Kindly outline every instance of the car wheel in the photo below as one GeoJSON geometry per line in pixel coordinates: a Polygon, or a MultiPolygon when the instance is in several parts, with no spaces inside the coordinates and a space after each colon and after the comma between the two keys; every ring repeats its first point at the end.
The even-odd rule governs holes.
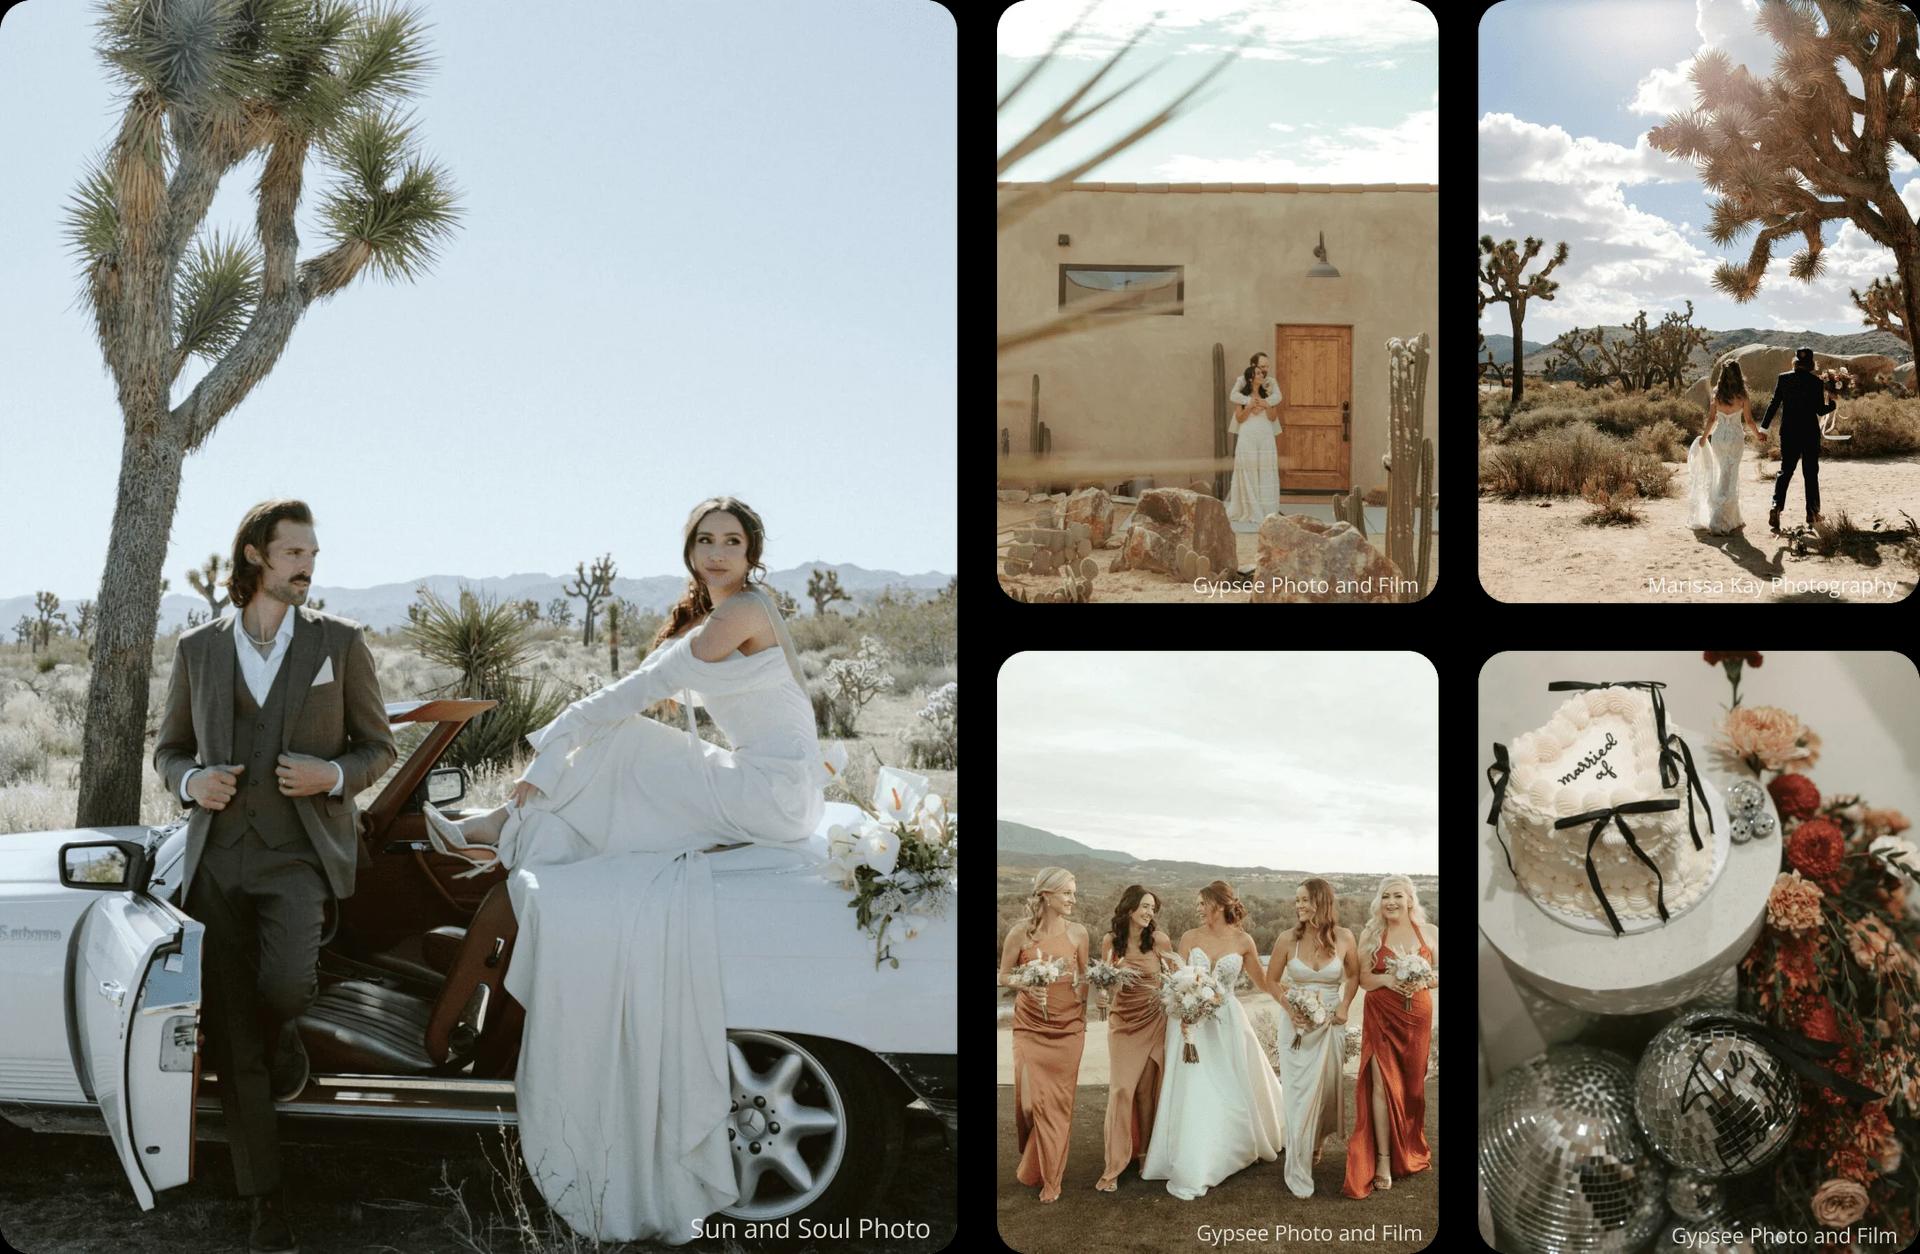
{"type": "Polygon", "coordinates": [[[892,1078],[864,1053],[836,1041],[743,1029],[727,1033],[731,1091],[730,1142],[740,1199],[721,1213],[740,1220],[759,1221],[849,1213],[884,1190],[901,1155],[904,1138],[904,1103],[897,1100],[892,1078]]]}

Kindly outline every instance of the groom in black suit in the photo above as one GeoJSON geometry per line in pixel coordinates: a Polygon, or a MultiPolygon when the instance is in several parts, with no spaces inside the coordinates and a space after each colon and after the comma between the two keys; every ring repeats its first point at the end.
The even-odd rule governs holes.
{"type": "Polygon", "coordinates": [[[1774,497],[1769,517],[1770,530],[1778,532],[1780,511],[1784,508],[1789,484],[1797,462],[1803,467],[1808,525],[1818,531],[1822,525],[1819,516],[1818,457],[1820,443],[1819,416],[1834,411],[1835,403],[1819,378],[1813,374],[1814,354],[1809,347],[1796,348],[1794,371],[1778,375],[1772,399],[1759,426],[1767,431],[1777,410],[1785,410],[1781,443],[1782,467],[1776,478],[1774,497]]]}

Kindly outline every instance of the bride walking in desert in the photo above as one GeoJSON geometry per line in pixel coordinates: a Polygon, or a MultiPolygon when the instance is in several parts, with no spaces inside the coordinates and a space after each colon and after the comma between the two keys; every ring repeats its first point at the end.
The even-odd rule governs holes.
{"type": "Polygon", "coordinates": [[[1767,437],[1755,422],[1739,363],[1729,361],[1723,366],[1709,403],[1704,432],[1689,445],[1687,460],[1689,475],[1688,523],[1691,528],[1725,536],[1744,530],[1738,503],[1738,471],[1748,433],[1763,448],[1767,437]]]}

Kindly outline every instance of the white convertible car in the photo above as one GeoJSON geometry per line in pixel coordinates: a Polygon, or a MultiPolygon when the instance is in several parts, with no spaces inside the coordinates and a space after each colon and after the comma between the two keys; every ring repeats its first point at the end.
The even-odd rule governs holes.
{"type": "MultiPolygon", "coordinates": [[[[747,1220],[850,1213],[886,1186],[900,1157],[908,1117],[937,1116],[953,1135],[956,1112],[956,945],[951,917],[891,945],[899,964],[876,967],[873,940],[855,928],[845,890],[807,870],[793,852],[751,846],[714,855],[734,1106],[733,1144],[742,1200],[726,1214],[747,1220]]],[[[203,1067],[199,1020],[201,927],[177,902],[185,820],[168,825],[0,835],[0,1118],[30,1129],[108,1133],[141,1207],[193,1177],[196,1118],[219,1123],[218,1076],[203,1067]]],[[[313,1076],[299,1097],[279,1104],[283,1137],[349,1123],[417,1128],[511,1123],[522,1013],[501,987],[515,934],[502,871],[456,880],[469,863],[433,852],[422,835],[422,801],[446,807],[466,792],[462,771],[433,767],[460,729],[492,702],[446,700],[389,705],[389,722],[426,724],[429,732],[360,817],[363,853],[354,894],[330,921],[320,957],[320,995],[299,1022],[313,1076]]],[[[829,824],[857,818],[854,807],[829,804],[829,824]]]]}

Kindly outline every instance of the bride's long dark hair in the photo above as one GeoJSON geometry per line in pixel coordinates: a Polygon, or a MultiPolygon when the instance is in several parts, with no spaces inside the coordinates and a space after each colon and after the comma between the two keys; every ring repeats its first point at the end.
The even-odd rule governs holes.
{"type": "Polygon", "coordinates": [[[705,582],[696,572],[691,555],[699,523],[709,512],[722,511],[734,515],[746,533],[746,557],[748,569],[744,586],[755,584],[754,573],[759,572],[762,582],[767,572],[761,558],[765,540],[765,528],[758,514],[735,497],[718,496],[706,499],[696,506],[689,515],[683,531],[683,562],[689,574],[688,586],[680,599],[670,610],[650,647],[657,648],[687,625],[711,612],[712,602],[705,582]]]}
{"type": "Polygon", "coordinates": [[[1717,382],[1716,399],[1720,404],[1730,404],[1737,399],[1747,396],[1740,364],[1730,361],[1723,366],[1717,382]]]}
{"type": "MultiPolygon", "coordinates": [[[[1242,390],[1246,392],[1250,398],[1254,396],[1252,383],[1255,370],[1260,358],[1268,355],[1263,352],[1257,352],[1250,357],[1249,363],[1243,373],[1243,381],[1242,390]]],[[[1266,380],[1267,386],[1273,386],[1273,378],[1270,368],[1266,380]]],[[[1265,395],[1265,387],[1260,394],[1265,395]]]]}

